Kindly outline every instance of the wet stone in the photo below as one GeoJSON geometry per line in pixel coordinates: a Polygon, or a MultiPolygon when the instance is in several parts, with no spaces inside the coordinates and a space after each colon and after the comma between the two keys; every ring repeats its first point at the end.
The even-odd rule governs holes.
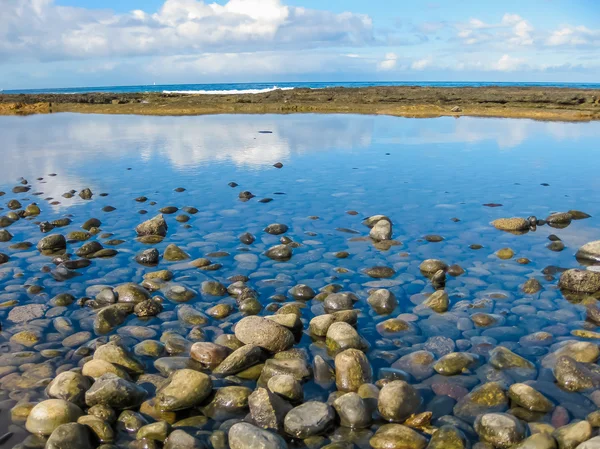
{"type": "Polygon", "coordinates": [[[303,381],[307,379],[311,376],[310,368],[304,359],[276,359],[275,358],[266,360],[257,383],[262,386],[266,386],[271,378],[275,376],[285,374],[293,376],[298,381],[303,381]]]}
{"type": "Polygon", "coordinates": [[[93,416],[86,415],[79,418],[77,422],[78,424],[86,426],[96,439],[102,443],[110,443],[114,442],[115,436],[114,432],[110,424],[106,422],[100,418],[93,416]]]}
{"type": "Polygon", "coordinates": [[[315,401],[309,401],[293,409],[285,415],[284,425],[286,433],[296,438],[303,439],[324,433],[333,423],[335,416],[334,410],[328,405],[324,403],[315,401]]]}
{"type": "Polygon", "coordinates": [[[128,283],[117,286],[114,290],[116,294],[119,302],[121,302],[137,304],[149,299],[150,296],[147,290],[140,286],[136,284],[132,283],[128,283]]]}
{"type": "Polygon", "coordinates": [[[265,254],[269,258],[278,261],[286,261],[292,258],[292,254],[293,254],[292,250],[289,246],[285,245],[277,245],[268,249],[265,254]]]}
{"type": "Polygon", "coordinates": [[[428,242],[434,243],[441,242],[445,239],[442,236],[438,235],[427,235],[422,238],[428,242]]]}
{"type": "Polygon", "coordinates": [[[180,261],[184,260],[189,259],[189,255],[175,244],[169,244],[165,250],[163,254],[164,260],[172,262],[176,261],[180,261]]]}
{"type": "Polygon", "coordinates": [[[92,449],[93,447],[91,440],[91,436],[87,426],[77,423],[67,423],[58,427],[53,431],[48,440],[45,447],[47,449],[92,449]]]}
{"type": "Polygon", "coordinates": [[[81,198],[85,200],[91,200],[93,195],[93,193],[90,188],[86,188],[79,192],[80,199],[81,198]]]}
{"type": "Polygon", "coordinates": [[[571,214],[567,212],[562,213],[555,213],[550,215],[546,219],[547,224],[551,226],[560,228],[570,224],[573,218],[571,214]]]}
{"type": "Polygon", "coordinates": [[[525,437],[525,429],[522,423],[517,419],[511,415],[500,413],[490,413],[479,416],[475,423],[475,429],[482,441],[490,443],[497,448],[509,448],[523,440],[525,437]]]}
{"type": "Polygon", "coordinates": [[[209,404],[202,408],[204,415],[215,420],[220,421],[237,418],[241,418],[249,412],[248,399],[253,390],[246,387],[238,386],[226,386],[216,390],[215,394],[209,404]]]}
{"type": "Polygon", "coordinates": [[[424,449],[427,445],[427,439],[414,430],[406,426],[398,424],[385,424],[379,428],[372,438],[369,441],[370,446],[374,449],[387,449],[391,448],[398,449],[424,449]]]}
{"type": "Polygon", "coordinates": [[[514,257],[514,251],[510,248],[503,248],[499,250],[496,253],[498,257],[499,258],[503,260],[508,260],[514,257]]]}
{"type": "Polygon", "coordinates": [[[460,374],[469,369],[477,364],[478,359],[475,355],[467,353],[454,352],[445,355],[436,362],[433,367],[437,373],[447,376],[452,376],[460,374]]]}
{"type": "Polygon", "coordinates": [[[22,323],[30,321],[39,318],[43,317],[47,309],[47,306],[40,304],[28,304],[30,305],[19,306],[12,308],[8,315],[8,320],[14,323],[22,323]]]}
{"type": "Polygon", "coordinates": [[[390,220],[386,218],[376,221],[372,227],[370,231],[369,235],[373,240],[378,241],[384,241],[391,240],[392,234],[392,224],[390,220]]]}
{"type": "Polygon", "coordinates": [[[161,388],[157,393],[156,398],[159,408],[163,411],[175,411],[182,410],[196,406],[200,404],[208,397],[212,390],[212,382],[209,376],[203,373],[189,369],[182,369],[171,374],[168,384],[161,388]]]}
{"type": "Polygon", "coordinates": [[[316,293],[312,288],[306,285],[302,284],[298,284],[290,289],[289,293],[294,299],[307,301],[315,297],[316,293]]]}
{"type": "Polygon", "coordinates": [[[0,242],[9,242],[11,239],[12,241],[13,236],[11,233],[4,229],[0,229],[0,242]]]}
{"type": "Polygon", "coordinates": [[[542,286],[540,282],[536,279],[532,278],[525,282],[525,283],[522,288],[524,293],[531,294],[533,294],[539,292],[542,288],[542,286]]]}
{"type": "Polygon", "coordinates": [[[400,380],[396,380],[386,384],[381,390],[379,394],[378,410],[382,417],[387,421],[402,422],[412,414],[415,413],[422,403],[422,398],[418,391],[414,389],[411,385],[404,381],[400,380]]]}
{"type": "Polygon", "coordinates": [[[286,233],[289,229],[287,225],[278,223],[273,223],[275,224],[271,224],[264,229],[264,233],[265,232],[272,235],[280,235],[286,233]]]}
{"type": "Polygon", "coordinates": [[[435,259],[427,259],[421,263],[419,267],[420,271],[426,274],[433,274],[440,270],[447,270],[448,266],[445,262],[435,259]]]}
{"type": "Polygon", "coordinates": [[[176,429],[171,432],[166,440],[165,439],[164,449],[203,449],[206,447],[203,442],[194,436],[190,434],[183,430],[176,429]]]}
{"type": "Polygon", "coordinates": [[[82,410],[76,405],[61,399],[49,399],[38,404],[32,409],[27,418],[26,427],[28,431],[34,434],[51,435],[55,429],[64,424],[76,422],[79,417],[83,415],[82,410]]]}
{"type": "Polygon", "coordinates": [[[521,218],[502,218],[492,222],[492,225],[497,229],[505,231],[524,231],[529,229],[529,224],[528,220],[521,218]]]}
{"type": "Polygon", "coordinates": [[[433,434],[428,446],[428,449],[467,449],[467,440],[463,432],[456,428],[450,425],[445,425],[441,427],[433,434]]]}
{"type": "Polygon", "coordinates": [[[498,369],[525,368],[523,369],[535,370],[535,366],[529,361],[507,349],[501,346],[499,346],[490,351],[489,364],[498,369]]]}
{"type": "Polygon", "coordinates": [[[349,292],[341,292],[339,293],[334,293],[327,296],[324,301],[323,304],[325,310],[330,313],[345,310],[352,310],[354,303],[358,301],[358,297],[354,294],[349,292]]]}
{"type": "Polygon", "coordinates": [[[463,397],[456,405],[453,410],[455,416],[468,422],[473,423],[477,416],[486,413],[492,413],[503,412],[508,409],[508,399],[504,390],[501,385],[495,382],[489,382],[473,389],[470,393],[463,397]]]}
{"type": "Polygon", "coordinates": [[[250,411],[250,415],[254,423],[258,426],[264,429],[269,429],[275,431],[279,431],[283,429],[283,422],[286,415],[293,407],[279,396],[264,388],[258,387],[248,398],[248,403],[250,411]]]}
{"type": "Polygon", "coordinates": [[[202,293],[213,296],[223,296],[227,294],[227,290],[224,285],[217,281],[204,281],[201,286],[202,293]]]}
{"type": "Polygon", "coordinates": [[[142,265],[151,266],[158,265],[160,257],[158,250],[155,248],[151,248],[142,251],[135,256],[135,261],[142,265]]]}
{"type": "Polygon", "coordinates": [[[455,277],[462,276],[465,272],[465,270],[460,266],[456,264],[452,264],[454,265],[449,266],[447,271],[448,275],[455,277]]]}
{"type": "Polygon", "coordinates": [[[239,238],[240,242],[246,245],[251,245],[256,239],[252,234],[247,232],[247,233],[242,234],[239,238]]]}
{"type": "Polygon", "coordinates": [[[600,373],[594,365],[578,362],[567,356],[560,356],[557,360],[553,372],[557,382],[561,386],[566,390],[571,391],[585,391],[600,387],[600,373]]]}
{"type": "Polygon", "coordinates": [[[106,306],[98,311],[94,320],[94,331],[100,335],[107,334],[125,321],[130,313],[132,314],[134,306],[131,304],[123,304],[119,303],[106,306]]]}
{"type": "Polygon", "coordinates": [[[391,291],[384,289],[378,289],[370,294],[367,300],[368,304],[372,307],[375,312],[381,315],[389,314],[393,312],[396,308],[398,306],[398,302],[395,295],[391,291]]]}
{"type": "Polygon", "coordinates": [[[259,346],[271,352],[279,352],[290,348],[294,343],[294,338],[291,332],[287,329],[270,320],[258,317],[252,316],[244,318],[236,324],[235,333],[236,337],[243,343],[259,346]]]}
{"type": "Polygon", "coordinates": [[[373,267],[365,269],[365,274],[370,277],[378,279],[384,279],[393,277],[396,273],[395,270],[389,267],[381,266],[376,266],[378,267],[373,267]]]}
{"type": "Polygon", "coordinates": [[[95,218],[90,218],[92,219],[89,219],[81,226],[84,230],[89,231],[93,228],[99,228],[101,225],[101,221],[95,218]]]}
{"type": "Polygon", "coordinates": [[[343,322],[335,322],[329,326],[326,336],[326,344],[329,350],[333,353],[351,348],[358,349],[363,349],[366,345],[358,333],[350,324],[343,322]]]}
{"type": "Polygon", "coordinates": [[[548,413],[555,407],[550,400],[549,400],[543,395],[532,387],[526,384],[520,383],[518,384],[514,384],[510,386],[508,393],[509,398],[515,403],[524,408],[531,411],[548,413]]]}
{"type": "Polygon", "coordinates": [[[92,386],[85,394],[85,402],[90,407],[98,404],[117,409],[121,409],[130,408],[138,406],[143,402],[147,395],[147,391],[135,384],[114,374],[105,374],[95,380],[92,386]]]}
{"type": "Polygon", "coordinates": [[[142,374],[144,371],[144,365],[132,355],[129,351],[113,341],[112,341],[97,348],[94,353],[94,360],[102,360],[111,363],[113,363],[134,374],[142,374]]]}
{"type": "Polygon", "coordinates": [[[563,251],[565,248],[565,246],[563,242],[559,241],[554,241],[547,245],[547,248],[552,251],[557,252],[563,251]]]}
{"type": "Polygon", "coordinates": [[[558,284],[560,289],[576,292],[587,293],[594,293],[600,290],[600,273],[594,271],[574,269],[570,269],[562,273],[558,284]]]}
{"type": "Polygon", "coordinates": [[[558,444],[559,448],[581,448],[580,444],[588,440],[592,437],[592,426],[586,421],[582,421],[570,424],[555,430],[552,434],[558,444]]]}
{"type": "Polygon", "coordinates": [[[151,219],[144,222],[137,226],[136,229],[138,236],[148,236],[152,235],[165,237],[167,233],[168,226],[162,214],[160,214],[151,219]]]}
{"type": "Polygon", "coordinates": [[[190,354],[193,359],[197,361],[203,366],[209,369],[213,369],[220,365],[232,352],[230,348],[210,342],[199,342],[194,344],[191,348],[190,354]]]}
{"type": "Polygon", "coordinates": [[[449,301],[448,294],[442,290],[438,290],[430,295],[422,304],[421,307],[430,309],[435,312],[439,313],[443,313],[447,311],[449,307],[449,301]]]}
{"type": "Polygon", "coordinates": [[[37,245],[37,249],[41,252],[54,252],[66,249],[66,240],[64,236],[59,234],[53,234],[45,237],[40,240],[37,245]]]}
{"type": "Polygon", "coordinates": [[[252,366],[257,364],[263,360],[264,354],[263,350],[259,346],[251,345],[245,345],[235,350],[220,363],[213,371],[214,374],[227,375],[231,375],[236,374],[252,366]]]}
{"type": "Polygon", "coordinates": [[[371,414],[367,405],[363,399],[358,394],[353,392],[349,392],[340,397],[333,402],[333,406],[340,418],[341,425],[345,427],[349,427],[354,429],[359,428],[364,428],[369,426],[371,422],[371,414]]]}
{"type": "Polygon", "coordinates": [[[276,433],[266,430],[260,428],[248,423],[241,422],[233,425],[229,430],[228,439],[231,449],[245,449],[250,447],[258,449],[287,449],[288,446],[284,439],[276,433]]]}
{"type": "Polygon", "coordinates": [[[303,400],[304,392],[301,383],[291,375],[287,374],[283,374],[279,375],[276,375],[270,378],[267,383],[267,388],[272,392],[277,394],[290,402],[299,402],[303,400]]]}

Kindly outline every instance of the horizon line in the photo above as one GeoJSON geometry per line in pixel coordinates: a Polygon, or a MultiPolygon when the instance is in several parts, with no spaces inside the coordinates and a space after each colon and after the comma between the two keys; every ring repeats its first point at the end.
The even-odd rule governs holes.
{"type": "Polygon", "coordinates": [[[0,89],[1,94],[13,91],[17,92],[47,90],[54,89],[60,90],[73,89],[99,89],[122,88],[149,87],[191,86],[210,86],[241,85],[272,84],[274,88],[282,84],[363,84],[367,83],[383,85],[384,86],[389,83],[393,83],[410,85],[431,84],[435,83],[442,84],[492,84],[496,85],[503,84],[529,84],[550,85],[554,84],[575,85],[600,85],[600,82],[544,81],[420,81],[413,80],[409,81],[288,81],[232,82],[208,83],[186,83],[164,84],[133,84],[115,85],[55,87],[29,88],[24,88],[0,89]]]}

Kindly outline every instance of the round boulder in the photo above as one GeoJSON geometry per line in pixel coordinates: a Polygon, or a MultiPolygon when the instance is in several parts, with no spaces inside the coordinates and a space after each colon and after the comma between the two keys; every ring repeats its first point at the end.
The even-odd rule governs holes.
{"type": "Polygon", "coordinates": [[[235,327],[235,335],[238,340],[247,345],[256,345],[274,353],[284,351],[292,347],[294,343],[294,338],[291,331],[271,320],[256,316],[248,316],[239,321],[235,327]]]}
{"type": "Polygon", "coordinates": [[[422,398],[418,391],[406,382],[401,380],[397,380],[386,384],[380,391],[378,405],[378,409],[382,417],[386,420],[396,422],[402,422],[412,414],[415,413],[422,403],[422,398]]]}
{"type": "Polygon", "coordinates": [[[518,419],[511,415],[502,413],[489,413],[477,417],[474,428],[482,441],[492,444],[495,448],[506,449],[522,441],[525,437],[525,428],[522,423],[518,419]]]}
{"type": "Polygon", "coordinates": [[[285,432],[294,438],[305,439],[309,437],[319,435],[323,433],[332,425],[335,418],[335,414],[331,406],[325,403],[314,401],[309,401],[291,410],[286,416],[284,422],[285,432]]]}
{"type": "Polygon", "coordinates": [[[83,411],[76,405],[62,399],[49,399],[38,404],[32,408],[26,422],[26,428],[30,433],[44,435],[51,435],[56,428],[64,424],[76,422],[79,417],[83,415],[83,411]]]}
{"type": "Polygon", "coordinates": [[[266,449],[287,449],[288,446],[284,439],[275,433],[267,431],[248,423],[241,422],[236,424],[235,424],[230,428],[228,433],[229,445],[231,449],[245,449],[249,448],[266,449]]]}

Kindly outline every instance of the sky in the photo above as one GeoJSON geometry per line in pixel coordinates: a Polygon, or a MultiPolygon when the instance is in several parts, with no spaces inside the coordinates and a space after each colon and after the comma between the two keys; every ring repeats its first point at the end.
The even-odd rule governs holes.
{"type": "Polygon", "coordinates": [[[310,81],[473,81],[580,82],[600,82],[600,0],[505,0],[501,1],[463,0],[221,0],[213,2],[198,0],[0,0],[0,89],[167,84],[310,81]]]}

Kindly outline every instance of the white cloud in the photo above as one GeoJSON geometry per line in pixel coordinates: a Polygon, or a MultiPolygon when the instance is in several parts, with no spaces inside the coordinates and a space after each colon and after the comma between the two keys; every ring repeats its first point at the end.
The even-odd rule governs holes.
{"type": "Polygon", "coordinates": [[[388,71],[392,70],[397,67],[396,66],[398,61],[398,56],[394,53],[391,52],[386,54],[383,60],[378,63],[378,70],[383,71],[388,71]]]}
{"type": "Polygon", "coordinates": [[[494,69],[500,71],[512,71],[520,69],[526,62],[524,58],[518,58],[512,57],[508,54],[504,54],[492,67],[494,69]]]}
{"type": "Polygon", "coordinates": [[[17,88],[80,85],[166,83],[260,81],[267,79],[289,79],[295,75],[336,74],[364,79],[378,71],[383,79],[402,72],[423,71],[439,76],[447,71],[484,73],[483,78],[489,79],[488,72],[541,71],[558,73],[585,72],[590,81],[599,62],[600,31],[583,26],[562,25],[555,30],[536,29],[525,17],[509,12],[488,23],[476,17],[461,22],[431,21],[415,25],[409,21],[391,31],[384,28],[375,29],[370,16],[350,12],[336,13],[288,5],[292,0],[190,0],[165,0],[155,14],[141,9],[118,15],[115,11],[57,6],[58,0],[0,0],[0,86],[6,89],[17,88]]]}
{"type": "Polygon", "coordinates": [[[600,30],[592,30],[584,26],[574,26],[566,25],[553,32],[546,41],[546,44],[550,46],[563,46],[568,45],[573,46],[600,45],[600,30]]]}
{"type": "Polygon", "coordinates": [[[516,14],[505,13],[500,22],[495,24],[489,24],[477,18],[472,18],[466,23],[457,24],[457,37],[465,44],[471,46],[481,44],[486,44],[494,47],[507,46],[528,46],[534,44],[534,36],[533,38],[534,27],[526,20],[516,14]]]}
{"type": "Polygon", "coordinates": [[[359,70],[363,65],[359,57],[348,57],[348,55],[334,54],[327,52],[304,51],[290,52],[262,52],[258,55],[252,52],[236,53],[208,53],[191,56],[161,56],[153,58],[142,69],[154,76],[173,76],[180,72],[201,76],[217,76],[224,73],[243,73],[248,76],[265,74],[276,75],[316,73],[329,73],[341,70],[359,70]]]}
{"type": "Polygon", "coordinates": [[[535,29],[525,20],[518,15],[514,14],[505,14],[502,20],[502,24],[511,27],[512,36],[508,38],[508,43],[512,45],[533,45],[533,38],[531,34],[535,29]]]}
{"type": "Polygon", "coordinates": [[[429,57],[421,59],[414,61],[411,65],[411,69],[416,70],[423,70],[432,65],[433,61],[432,57],[429,57]]]}
{"type": "Polygon", "coordinates": [[[58,60],[81,58],[168,54],[186,54],[210,51],[257,51],[281,48],[297,49],[323,47],[360,46],[373,42],[372,23],[370,17],[361,14],[347,13],[336,14],[331,12],[287,6],[280,0],[230,0],[223,5],[196,0],[167,0],[155,15],[139,10],[126,14],[116,14],[109,10],[95,10],[57,6],[53,0],[3,0],[0,18],[0,59],[58,60]]]}

